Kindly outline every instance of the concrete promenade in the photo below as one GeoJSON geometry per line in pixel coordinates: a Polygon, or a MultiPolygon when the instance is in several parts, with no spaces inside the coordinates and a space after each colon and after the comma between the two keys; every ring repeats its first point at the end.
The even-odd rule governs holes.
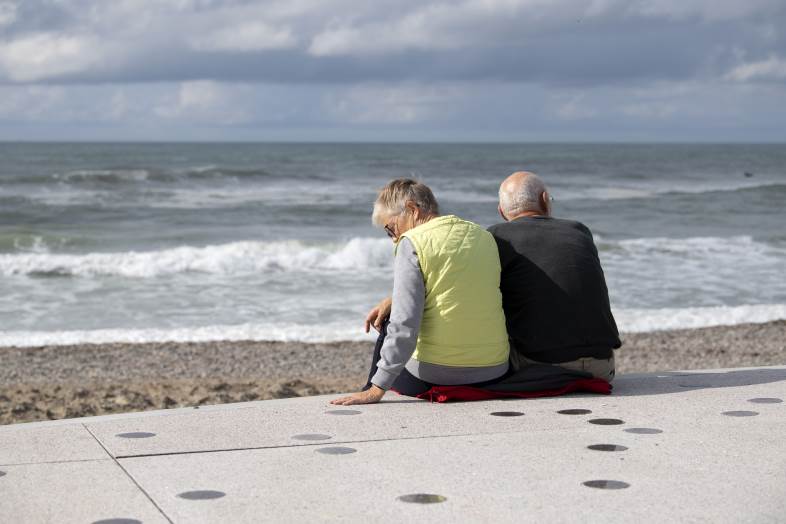
{"type": "Polygon", "coordinates": [[[4,426],[0,427],[0,523],[316,522],[327,521],[388,523],[429,522],[786,522],[786,366],[776,367],[678,372],[619,376],[611,396],[575,395],[554,398],[443,404],[432,404],[389,393],[380,405],[337,407],[327,403],[337,395],[244,403],[4,426]]]}

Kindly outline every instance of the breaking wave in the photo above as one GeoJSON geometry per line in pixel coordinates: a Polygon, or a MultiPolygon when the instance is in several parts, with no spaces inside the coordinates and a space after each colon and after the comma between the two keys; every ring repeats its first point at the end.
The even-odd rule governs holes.
{"type": "Polygon", "coordinates": [[[719,184],[702,184],[662,187],[652,187],[640,186],[634,187],[616,186],[585,188],[552,188],[552,193],[558,201],[592,200],[620,200],[649,198],[673,195],[696,195],[720,193],[730,193],[755,190],[780,191],[786,191],[786,184],[769,181],[763,182],[746,182],[719,184]]]}
{"type": "Polygon", "coordinates": [[[170,169],[137,167],[127,168],[84,169],[60,172],[11,176],[3,176],[3,182],[7,184],[44,185],[54,184],[79,186],[84,185],[122,185],[152,182],[173,183],[190,180],[202,180],[209,181],[225,179],[232,179],[236,180],[273,177],[272,173],[260,168],[237,168],[221,167],[214,165],[204,165],[170,169]]]}
{"type": "MultiPolygon", "coordinates": [[[[242,241],[201,247],[183,246],[155,251],[75,254],[53,253],[46,248],[50,244],[34,238],[15,246],[23,252],[0,254],[0,275],[63,276],[85,277],[94,276],[116,276],[146,278],[183,273],[202,273],[226,275],[244,274],[262,271],[351,270],[362,270],[391,267],[393,256],[390,240],[378,238],[354,238],[342,244],[319,244],[311,245],[298,241],[242,241]]],[[[749,236],[673,238],[658,237],[618,240],[609,240],[597,235],[596,240],[602,261],[615,267],[620,264],[627,268],[635,267],[644,272],[651,266],[654,256],[664,262],[698,264],[697,268],[716,265],[718,260],[725,259],[731,263],[744,259],[753,259],[757,267],[777,263],[786,257],[786,248],[755,240],[749,236]]]]}
{"type": "Polygon", "coordinates": [[[748,323],[761,323],[786,319],[786,304],[766,304],[760,305],[725,306],[709,307],[648,309],[622,309],[613,311],[621,332],[646,332],[677,329],[687,329],[716,326],[733,325],[748,323]]]}
{"type": "Polygon", "coordinates": [[[649,257],[655,255],[667,256],[687,259],[692,258],[713,257],[728,258],[730,262],[743,258],[775,256],[781,257],[786,256],[786,249],[761,241],[756,240],[750,236],[746,235],[727,237],[690,237],[686,238],[650,237],[619,240],[608,240],[596,234],[595,240],[602,257],[605,252],[610,256],[621,255],[628,257],[634,256],[649,257]]]}
{"type": "MultiPolygon", "coordinates": [[[[664,186],[660,187],[648,185],[627,186],[623,184],[606,186],[598,185],[590,187],[564,186],[557,184],[550,188],[550,192],[558,202],[587,200],[587,201],[632,200],[648,198],[657,198],[673,195],[697,195],[761,190],[770,191],[786,191],[786,184],[769,181],[761,181],[751,182],[741,181],[715,184],[702,183],[664,186]]],[[[496,203],[498,199],[496,190],[490,187],[488,191],[479,190],[474,188],[466,189],[449,189],[440,188],[438,184],[435,193],[440,201],[455,203],[496,203]]]]}
{"type": "Polygon", "coordinates": [[[354,238],[344,244],[308,245],[294,241],[273,242],[247,241],[200,247],[187,246],[147,252],[93,253],[84,254],[26,253],[0,254],[0,275],[63,276],[115,276],[146,278],[190,272],[231,275],[267,271],[337,270],[356,270],[388,267],[392,265],[392,245],[388,239],[354,238]]]}

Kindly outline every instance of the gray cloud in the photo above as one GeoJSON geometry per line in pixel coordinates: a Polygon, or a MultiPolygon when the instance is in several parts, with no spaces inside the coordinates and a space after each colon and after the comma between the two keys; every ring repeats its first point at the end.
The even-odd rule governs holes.
{"type": "Polygon", "coordinates": [[[786,140],[786,32],[786,4],[781,0],[431,0],[377,0],[371,3],[348,0],[176,0],[164,2],[153,0],[0,0],[0,139],[74,137],[127,139],[330,139],[649,140],[786,140]]]}
{"type": "Polygon", "coordinates": [[[371,3],[295,0],[285,2],[116,1],[46,2],[29,1],[4,4],[16,14],[3,26],[0,47],[0,78],[7,83],[141,82],[203,79],[275,82],[349,82],[400,79],[425,81],[487,79],[557,83],[606,83],[633,80],[692,78],[698,76],[722,77],[735,68],[776,57],[777,61],[786,57],[786,3],[764,0],[732,1],[634,2],[610,0],[549,1],[521,0],[471,0],[447,2],[380,1],[371,3]]]}

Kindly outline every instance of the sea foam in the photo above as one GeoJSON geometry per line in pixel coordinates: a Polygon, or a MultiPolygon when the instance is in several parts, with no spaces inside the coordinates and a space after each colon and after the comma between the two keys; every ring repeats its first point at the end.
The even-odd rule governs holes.
{"type": "Polygon", "coordinates": [[[35,253],[0,254],[0,275],[81,276],[120,276],[134,278],[146,278],[190,272],[231,275],[267,271],[338,270],[356,270],[389,267],[392,262],[392,245],[388,239],[354,238],[343,244],[309,245],[295,241],[270,242],[246,241],[201,247],[183,246],[175,248],[146,252],[96,253],[81,254],[35,253]]]}
{"type": "Polygon", "coordinates": [[[562,187],[556,186],[551,189],[552,195],[559,201],[594,200],[619,200],[653,198],[658,198],[670,195],[696,195],[757,190],[781,191],[786,189],[786,185],[772,180],[760,180],[750,181],[742,180],[737,182],[711,183],[706,182],[698,183],[671,184],[667,186],[647,185],[640,185],[628,187],[623,185],[599,186],[594,186],[590,188],[562,187]]]}
{"type": "MultiPolygon", "coordinates": [[[[388,239],[358,237],[343,243],[309,244],[298,241],[244,241],[204,246],[183,246],[154,251],[72,254],[48,252],[46,244],[38,240],[33,246],[26,246],[23,252],[0,254],[0,275],[77,276],[119,276],[135,278],[147,278],[180,273],[202,273],[228,275],[239,275],[262,271],[345,270],[391,269],[393,257],[393,247],[388,239]]],[[[777,262],[786,256],[786,248],[780,247],[756,240],[749,236],[673,238],[648,238],[613,240],[595,236],[602,262],[612,264],[623,263],[629,267],[634,260],[643,272],[655,256],[681,263],[711,264],[721,258],[731,260],[754,257],[761,263],[777,262]]]]}
{"type": "Polygon", "coordinates": [[[760,304],[756,305],[679,308],[643,309],[622,309],[613,311],[620,331],[632,333],[679,329],[686,329],[752,323],[761,323],[786,319],[786,304],[760,304]]]}
{"type": "MultiPolygon", "coordinates": [[[[361,328],[361,318],[353,321],[310,324],[281,323],[277,324],[249,323],[238,325],[145,329],[117,329],[54,331],[0,331],[0,346],[36,347],[46,345],[100,344],[107,343],[192,342],[252,340],[257,341],[296,341],[312,343],[342,341],[372,341],[376,333],[366,334],[361,328]]],[[[786,304],[771,304],[767,305],[746,305],[731,307],[725,307],[645,309],[615,309],[614,313],[621,332],[626,333],[647,332],[676,329],[687,329],[748,323],[762,323],[786,318],[786,304]]]]}
{"type": "Polygon", "coordinates": [[[100,344],[111,343],[190,342],[225,341],[295,341],[315,343],[319,342],[372,340],[375,334],[366,334],[362,328],[362,318],[355,323],[339,322],[321,324],[259,324],[223,325],[196,327],[145,329],[116,329],[53,331],[49,332],[33,331],[0,331],[0,346],[34,347],[48,345],[100,344]]]}

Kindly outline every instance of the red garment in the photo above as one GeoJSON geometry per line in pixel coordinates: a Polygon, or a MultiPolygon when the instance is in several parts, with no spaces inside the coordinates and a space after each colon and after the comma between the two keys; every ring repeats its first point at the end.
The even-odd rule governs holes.
{"type": "Polygon", "coordinates": [[[586,392],[604,394],[610,394],[612,387],[610,383],[602,379],[592,378],[590,379],[577,379],[558,389],[533,391],[508,392],[502,391],[493,391],[486,389],[468,386],[433,386],[430,390],[416,396],[417,398],[430,400],[432,402],[442,403],[452,401],[468,401],[515,397],[522,398],[529,398],[557,396],[573,392],[586,392]]]}

